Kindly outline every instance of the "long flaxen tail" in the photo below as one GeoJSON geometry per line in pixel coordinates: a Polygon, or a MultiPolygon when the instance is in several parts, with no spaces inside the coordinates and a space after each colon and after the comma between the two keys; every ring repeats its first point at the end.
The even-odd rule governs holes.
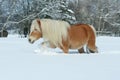
{"type": "Polygon", "coordinates": [[[90,34],[87,46],[89,50],[89,52],[94,53],[98,53],[98,51],[96,45],[96,32],[95,28],[91,25],[88,26],[90,27],[89,34],[90,34]]]}

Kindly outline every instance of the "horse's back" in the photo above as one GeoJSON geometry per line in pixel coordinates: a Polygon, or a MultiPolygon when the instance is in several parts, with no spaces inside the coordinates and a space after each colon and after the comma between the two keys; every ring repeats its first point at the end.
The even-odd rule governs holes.
{"type": "Polygon", "coordinates": [[[92,26],[85,24],[74,24],[76,25],[72,25],[69,31],[70,37],[79,38],[79,37],[82,38],[87,38],[91,36],[94,36],[95,38],[95,31],[94,31],[92,26]]]}

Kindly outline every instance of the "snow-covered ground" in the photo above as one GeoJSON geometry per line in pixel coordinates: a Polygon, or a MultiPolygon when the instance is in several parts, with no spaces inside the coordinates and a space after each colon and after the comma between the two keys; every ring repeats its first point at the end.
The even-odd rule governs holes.
{"type": "Polygon", "coordinates": [[[10,36],[7,38],[0,38],[0,80],[120,80],[120,45],[119,40],[120,42],[120,37],[97,37],[97,44],[99,51],[99,53],[97,54],[78,54],[77,51],[73,50],[70,50],[70,54],[66,55],[67,54],[63,54],[61,50],[57,48],[58,49],[49,49],[45,50],[42,48],[39,49],[40,45],[39,45],[42,40],[37,41],[35,44],[29,44],[26,38],[20,38],[15,36],[10,36]]]}

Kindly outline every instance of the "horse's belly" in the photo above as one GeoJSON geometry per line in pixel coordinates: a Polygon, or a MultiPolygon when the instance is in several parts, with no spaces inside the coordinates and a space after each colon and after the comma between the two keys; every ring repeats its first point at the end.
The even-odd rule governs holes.
{"type": "Polygon", "coordinates": [[[81,34],[77,34],[79,35],[75,35],[71,37],[70,36],[69,43],[70,47],[68,48],[73,49],[78,49],[82,48],[86,43],[87,45],[88,39],[84,34],[85,37],[81,36],[81,34]]]}
{"type": "Polygon", "coordinates": [[[79,49],[83,47],[86,43],[84,41],[83,43],[77,42],[74,42],[70,43],[70,44],[69,48],[72,49],[79,49]]]}
{"type": "Polygon", "coordinates": [[[70,46],[70,49],[79,49],[83,47],[84,46],[70,46]]]}

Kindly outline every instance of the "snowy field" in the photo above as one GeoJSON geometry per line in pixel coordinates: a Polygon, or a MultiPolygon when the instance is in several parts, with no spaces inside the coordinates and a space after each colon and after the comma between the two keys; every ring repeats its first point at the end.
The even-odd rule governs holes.
{"type": "Polygon", "coordinates": [[[70,54],[66,55],[67,54],[63,54],[61,50],[57,48],[58,49],[49,49],[45,50],[42,48],[39,45],[42,40],[37,41],[35,44],[29,44],[26,38],[20,38],[17,36],[10,36],[7,38],[0,38],[0,80],[120,80],[120,37],[97,37],[97,44],[99,52],[98,54],[78,54],[77,51],[73,50],[70,50],[70,54]]]}

